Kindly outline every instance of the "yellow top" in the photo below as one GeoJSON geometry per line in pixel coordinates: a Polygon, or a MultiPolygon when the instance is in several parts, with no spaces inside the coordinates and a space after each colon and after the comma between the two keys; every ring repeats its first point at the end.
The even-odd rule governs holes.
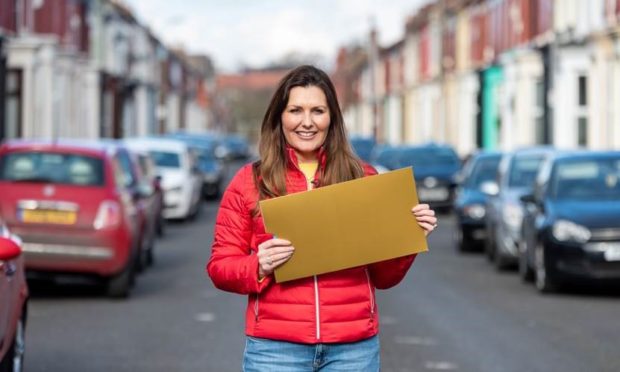
{"type": "Polygon", "coordinates": [[[315,161],[311,162],[301,162],[299,163],[299,167],[302,172],[305,176],[308,184],[308,189],[312,188],[312,182],[318,168],[318,161],[315,161]]]}

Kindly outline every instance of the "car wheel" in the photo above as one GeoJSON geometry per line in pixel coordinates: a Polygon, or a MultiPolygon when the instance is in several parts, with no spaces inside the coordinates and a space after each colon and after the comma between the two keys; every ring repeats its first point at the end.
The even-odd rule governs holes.
{"type": "Polygon", "coordinates": [[[5,372],[22,372],[23,370],[25,347],[25,312],[18,322],[14,338],[10,347],[5,356],[5,359],[0,364],[0,371],[5,372]]]}
{"type": "Polygon", "coordinates": [[[463,253],[469,251],[469,246],[470,242],[467,238],[461,226],[459,226],[455,228],[454,237],[454,243],[456,248],[459,253],[463,253]]]}
{"type": "Polygon", "coordinates": [[[485,239],[485,254],[487,258],[490,262],[493,262],[495,253],[495,245],[493,241],[494,235],[494,231],[491,225],[487,225],[487,236],[485,239]]]}
{"type": "Polygon", "coordinates": [[[164,237],[165,235],[165,220],[162,214],[160,213],[156,223],[156,232],[158,237],[164,237]]]}
{"type": "Polygon", "coordinates": [[[547,257],[545,257],[545,250],[543,244],[537,243],[535,250],[535,284],[537,289],[542,293],[549,293],[557,290],[557,284],[552,272],[549,269],[549,263],[547,257]]]}
{"type": "Polygon", "coordinates": [[[527,246],[525,242],[521,240],[518,245],[518,269],[520,277],[523,282],[532,282],[534,278],[534,271],[529,264],[528,259],[527,246]]]}
{"type": "Polygon", "coordinates": [[[493,257],[493,262],[496,269],[496,270],[500,271],[504,271],[510,267],[510,264],[508,260],[505,256],[501,251],[500,249],[495,249],[495,251],[493,257]]]}
{"type": "Polygon", "coordinates": [[[136,254],[134,254],[132,258],[127,263],[125,268],[118,274],[108,279],[106,291],[108,296],[114,298],[127,298],[133,285],[135,281],[136,254]]]}

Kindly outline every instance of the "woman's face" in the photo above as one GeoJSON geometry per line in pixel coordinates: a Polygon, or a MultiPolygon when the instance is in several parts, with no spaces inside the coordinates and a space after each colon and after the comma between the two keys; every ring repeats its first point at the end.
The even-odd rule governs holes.
{"type": "Polygon", "coordinates": [[[291,89],[289,95],[289,100],[281,116],[282,126],[285,138],[288,144],[296,151],[299,161],[311,161],[316,160],[317,151],[322,145],[326,138],[330,124],[330,114],[324,92],[319,87],[315,86],[303,87],[299,86],[291,89]]]}

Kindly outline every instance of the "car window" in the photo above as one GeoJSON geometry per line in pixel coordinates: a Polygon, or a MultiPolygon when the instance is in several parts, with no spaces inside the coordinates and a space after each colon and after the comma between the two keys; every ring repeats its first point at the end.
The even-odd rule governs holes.
{"type": "Polygon", "coordinates": [[[134,185],[136,181],[134,173],[132,161],[131,160],[127,153],[121,152],[118,155],[119,165],[121,169],[122,173],[124,187],[128,187],[134,185]]]}
{"type": "Polygon", "coordinates": [[[479,188],[484,182],[491,181],[495,181],[500,160],[498,156],[497,158],[483,158],[476,162],[470,175],[468,179],[467,185],[472,188],[479,188]]]}
{"type": "Polygon", "coordinates": [[[541,155],[532,155],[530,156],[516,156],[513,160],[509,173],[509,178],[508,183],[509,187],[532,187],[541,164],[545,157],[541,155]]]}
{"type": "Polygon", "coordinates": [[[54,183],[81,186],[102,186],[104,182],[103,162],[101,158],[76,154],[48,152],[17,152],[7,154],[1,159],[0,170],[0,179],[5,181],[54,183]]]}
{"type": "Polygon", "coordinates": [[[562,161],[558,163],[553,181],[553,193],[557,199],[570,199],[581,200],[585,199],[594,200],[620,200],[620,159],[616,160],[604,159],[578,159],[580,160],[562,161]]]}
{"type": "Polygon", "coordinates": [[[150,151],[151,156],[157,167],[180,168],[181,166],[181,161],[180,157],[178,153],[161,151],[157,151],[153,150],[154,151],[150,151]]]}

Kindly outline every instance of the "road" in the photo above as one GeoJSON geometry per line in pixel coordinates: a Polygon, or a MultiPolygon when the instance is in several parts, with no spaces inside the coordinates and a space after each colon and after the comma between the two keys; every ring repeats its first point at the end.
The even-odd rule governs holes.
{"type": "MultiPolygon", "coordinates": [[[[620,371],[620,354],[617,350],[620,340],[620,292],[616,290],[577,289],[569,293],[542,296],[530,285],[523,285],[514,273],[497,273],[481,254],[457,254],[450,243],[455,221],[449,216],[441,216],[439,229],[429,238],[430,252],[419,256],[404,281],[397,287],[377,294],[381,318],[382,370],[387,372],[440,370],[481,372],[514,371],[620,371]]],[[[92,286],[74,283],[59,285],[33,285],[27,333],[26,372],[141,371],[239,371],[244,344],[243,329],[245,297],[216,290],[203,270],[208,259],[217,202],[205,203],[199,218],[195,222],[171,224],[166,237],[158,242],[156,265],[139,277],[130,300],[111,300],[96,292],[92,286]]]]}

